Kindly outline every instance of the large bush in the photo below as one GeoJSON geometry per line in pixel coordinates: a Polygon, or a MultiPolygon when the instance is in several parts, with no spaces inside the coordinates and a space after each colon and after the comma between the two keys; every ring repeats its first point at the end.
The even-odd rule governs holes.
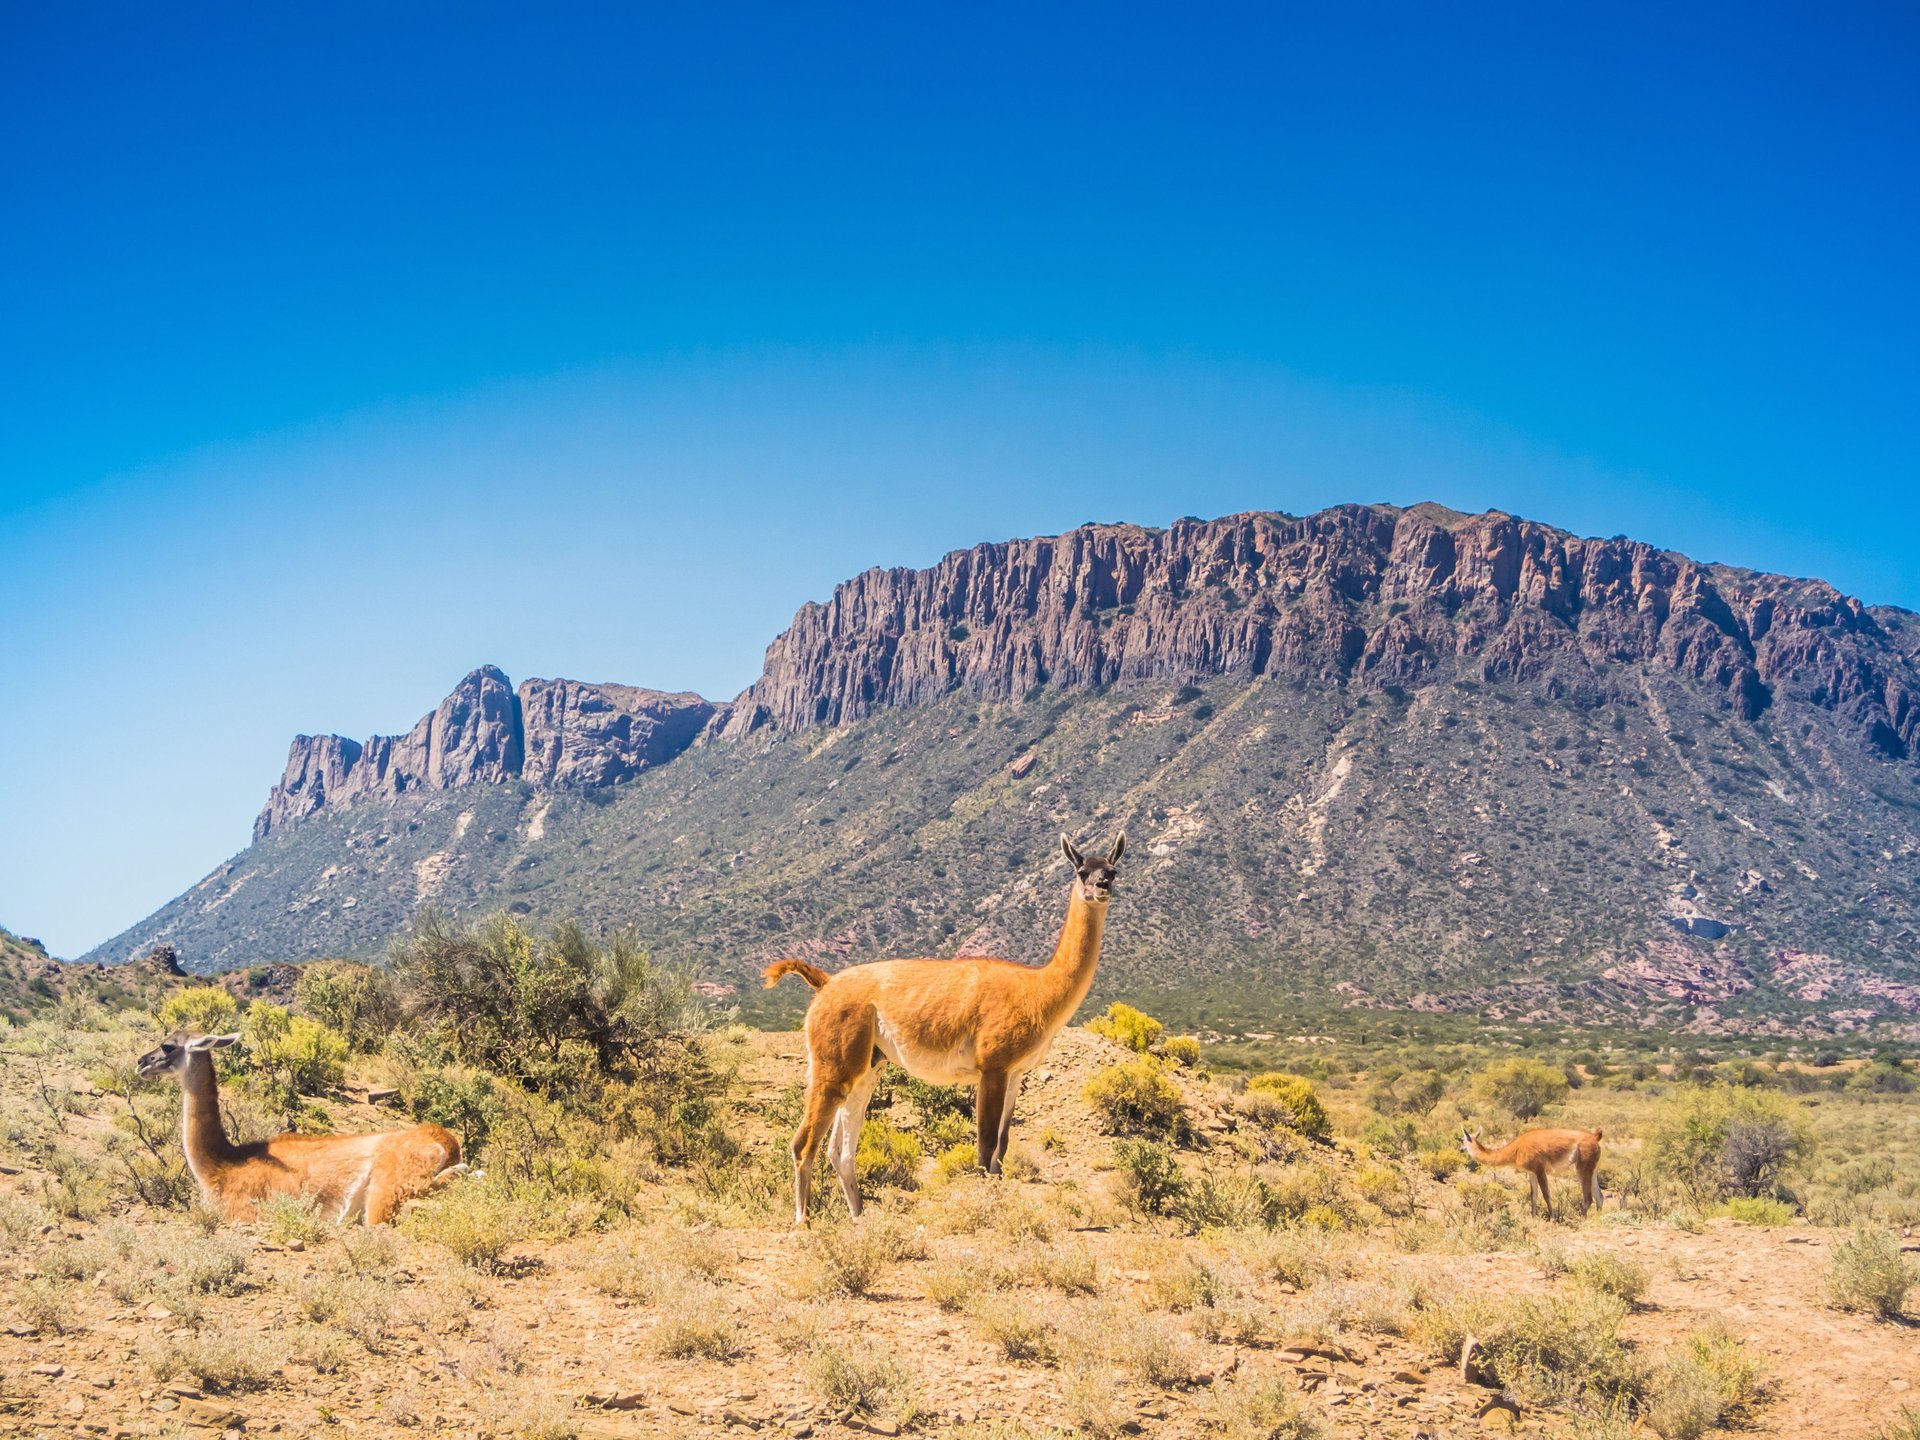
{"type": "Polygon", "coordinates": [[[346,1040],[323,1024],[265,1001],[255,1001],[247,1010],[241,1029],[251,1062],[265,1078],[271,1094],[280,1104],[291,1107],[298,1096],[322,1094],[343,1082],[348,1051],[346,1040]]]}
{"type": "Polygon", "coordinates": [[[1247,1082],[1250,1094],[1266,1102],[1265,1109],[1273,1119],[1304,1136],[1320,1140],[1330,1139],[1331,1127],[1325,1107],[1311,1081],[1301,1076],[1280,1072],[1269,1072],[1255,1076],[1247,1082]]]}
{"type": "Polygon", "coordinates": [[[1104,1014],[1088,1022],[1086,1028],[1093,1033],[1109,1038],[1138,1052],[1145,1053],[1153,1049],[1164,1029],[1160,1021],[1131,1006],[1120,1002],[1109,1006],[1104,1014]]]}
{"type": "Polygon", "coordinates": [[[1861,1227],[1835,1246],[1826,1286],[1829,1303],[1837,1308],[1891,1318],[1902,1313],[1907,1292],[1920,1280],[1913,1265],[1906,1259],[1892,1230],[1879,1227],[1861,1227]]]}
{"type": "Polygon", "coordinates": [[[1569,1092],[1569,1083],[1563,1071],[1531,1059],[1516,1057],[1491,1065],[1478,1077],[1477,1086],[1487,1099],[1522,1120],[1538,1117],[1548,1106],[1561,1102],[1569,1092]]]}
{"type": "Polygon", "coordinates": [[[231,994],[218,985],[189,986],[175,992],[164,1001],[158,1013],[159,1025],[166,1032],[185,1031],[200,1034],[222,1034],[233,1029],[239,1014],[238,1004],[231,994]]]}
{"type": "Polygon", "coordinates": [[[1670,1099],[1649,1137],[1649,1154],[1656,1171],[1678,1184],[1695,1204],[1704,1205],[1734,1196],[1757,1197],[1772,1194],[1788,1168],[1807,1153],[1811,1145],[1807,1125],[1791,1103],[1771,1091],[1725,1087],[1688,1087],[1670,1099]]]}
{"type": "Polygon", "coordinates": [[[349,961],[321,961],[304,967],[296,986],[296,1001],[303,1011],[340,1034],[355,1052],[379,1051],[399,1019],[399,1008],[389,976],[367,965],[349,961]]]}
{"type": "Polygon", "coordinates": [[[694,1018],[690,988],[681,977],[658,966],[626,936],[602,945],[590,941],[576,923],[564,922],[545,934],[535,934],[510,915],[495,915],[473,926],[455,927],[429,913],[392,953],[395,987],[408,1011],[442,1037],[456,1061],[488,1070],[545,1093],[563,1092],[604,1077],[634,1078],[661,1060],[665,1042],[694,1018]]]}
{"type": "Polygon", "coordinates": [[[1185,1111],[1180,1090],[1167,1078],[1158,1062],[1144,1057],[1100,1070],[1086,1085],[1084,1095],[1101,1117],[1109,1133],[1163,1137],[1178,1131],[1185,1111]]]}

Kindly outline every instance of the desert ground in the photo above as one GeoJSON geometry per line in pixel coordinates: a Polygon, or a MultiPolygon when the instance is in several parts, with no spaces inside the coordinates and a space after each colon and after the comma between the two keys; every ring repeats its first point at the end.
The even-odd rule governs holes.
{"type": "MultiPolygon", "coordinates": [[[[550,1436],[918,1434],[993,1437],[1144,1434],[1187,1437],[1737,1434],[1843,1440],[1914,1433],[1903,1406],[1920,1404],[1920,1330],[1902,1315],[1836,1307],[1829,1277],[1861,1214],[1877,1213],[1910,1266],[1911,1149],[1895,1173],[1843,1152],[1897,1113],[1911,1144],[1917,1108],[1905,1094],[1813,1106],[1829,1169],[1802,1182],[1802,1214],[1680,1205],[1649,1177],[1643,1154],[1654,1102],[1638,1092],[1573,1091],[1539,1123],[1570,1123],[1585,1108],[1606,1115],[1608,1207],[1582,1218],[1572,1181],[1556,1181],[1557,1219],[1531,1215],[1519,1179],[1392,1147],[1367,1128],[1364,1071],[1326,1081],[1330,1120],[1280,1116],[1240,1077],[1209,1071],[1204,1051],[1069,1029],[1023,1087],[1007,1175],[989,1179],[966,1164],[965,1122],[924,1093],[882,1092],[863,1151],[868,1211],[852,1223],[829,1183],[806,1230],[792,1224],[786,1151],[804,1063],[800,1035],[721,1028],[699,1037],[707,1108],[683,1122],[727,1139],[704,1155],[612,1148],[586,1181],[555,1121],[545,1184],[517,1181],[502,1130],[474,1158],[488,1170],[412,1207],[398,1226],[337,1228],[295,1203],[231,1224],[197,1208],[177,1162],[169,1088],[126,1079],[159,1021],[67,1007],[0,1034],[6,1118],[0,1153],[0,1433],[43,1436],[460,1434],[550,1436]],[[1170,1086],[1172,1111],[1129,1122],[1158,1141],[1116,1135],[1116,1107],[1089,1094],[1117,1069],[1170,1086]]],[[[328,1092],[299,1101],[302,1127],[358,1131],[395,1125],[419,1080],[384,1055],[356,1055],[328,1092]]],[[[242,1075],[226,1091],[235,1128],[272,1129],[242,1075]]]]}

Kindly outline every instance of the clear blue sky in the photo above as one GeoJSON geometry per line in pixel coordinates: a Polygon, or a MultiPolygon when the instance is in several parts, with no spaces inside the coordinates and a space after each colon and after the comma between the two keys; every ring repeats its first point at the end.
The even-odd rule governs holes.
{"type": "Polygon", "coordinates": [[[0,921],[75,954],[153,909],[239,847],[296,731],[404,729],[473,664],[733,694],[797,605],[869,563],[926,563],[950,547],[1105,518],[1142,520],[1375,499],[1505,507],[1591,533],[1627,532],[1704,557],[1822,576],[1870,600],[1918,605],[1920,13],[1910,5],[1029,7],[143,5],[0,5],[0,921]]]}

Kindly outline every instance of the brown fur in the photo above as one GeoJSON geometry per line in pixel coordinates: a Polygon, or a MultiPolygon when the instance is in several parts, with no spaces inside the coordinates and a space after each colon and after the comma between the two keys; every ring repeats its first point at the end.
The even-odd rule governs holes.
{"type": "Polygon", "coordinates": [[[1595,1176],[1601,1156],[1601,1130],[1537,1129],[1523,1132],[1502,1147],[1490,1148],[1480,1144],[1477,1133],[1463,1133],[1463,1150],[1479,1164],[1493,1168],[1512,1167],[1530,1176],[1529,1207],[1536,1208],[1536,1190],[1550,1221],[1553,1217],[1547,1175],[1576,1173],[1582,1190],[1582,1212],[1602,1204],[1603,1198],[1595,1176]]]}
{"type": "MultiPolygon", "coordinates": [[[[389,1222],[404,1205],[465,1172],[459,1139],[440,1125],[422,1124],[407,1129],[359,1135],[311,1135],[291,1133],[240,1146],[229,1141],[221,1119],[211,1047],[192,1051],[170,1070],[182,1081],[183,1144],[189,1165],[206,1203],[230,1220],[252,1220],[261,1201],[278,1194],[311,1195],[327,1218],[342,1223],[359,1218],[371,1226],[389,1222]]],[[[164,1047],[141,1059],[142,1074],[163,1073],[170,1059],[164,1047]]]]}
{"type": "Polygon", "coordinates": [[[1104,860],[1088,861],[1063,838],[1062,844],[1076,871],[1065,922],[1053,958],[1037,968],[999,959],[902,959],[863,964],[830,976],[803,961],[779,960],[765,971],[769,985],[788,973],[801,975],[817,992],[807,1012],[808,1081],[804,1117],[791,1145],[795,1166],[796,1220],[806,1224],[813,1166],[825,1143],[855,1218],[861,1210],[853,1156],[882,1058],[889,1058],[930,1083],[976,1084],[976,1132],[980,1165],[997,1175],[1006,1151],[1019,1079],[1040,1058],[1085,997],[1097,967],[1113,876],[1125,844],[1122,836],[1104,860]]]}
{"type": "Polygon", "coordinates": [[[790,974],[797,975],[816,991],[824,987],[831,977],[828,973],[819,967],[798,959],[782,959],[767,966],[764,971],[764,988],[774,988],[784,976],[790,974]]]}

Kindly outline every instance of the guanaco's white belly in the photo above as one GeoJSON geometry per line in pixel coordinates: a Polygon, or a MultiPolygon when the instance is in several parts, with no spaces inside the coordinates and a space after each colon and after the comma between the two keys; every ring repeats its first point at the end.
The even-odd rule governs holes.
{"type": "Polygon", "coordinates": [[[977,1083],[981,1077],[972,1043],[964,1042],[947,1049],[913,1045],[891,1029],[885,1018],[881,1016],[876,1025],[878,1046],[886,1056],[916,1078],[931,1084],[955,1085],[977,1083]]]}

